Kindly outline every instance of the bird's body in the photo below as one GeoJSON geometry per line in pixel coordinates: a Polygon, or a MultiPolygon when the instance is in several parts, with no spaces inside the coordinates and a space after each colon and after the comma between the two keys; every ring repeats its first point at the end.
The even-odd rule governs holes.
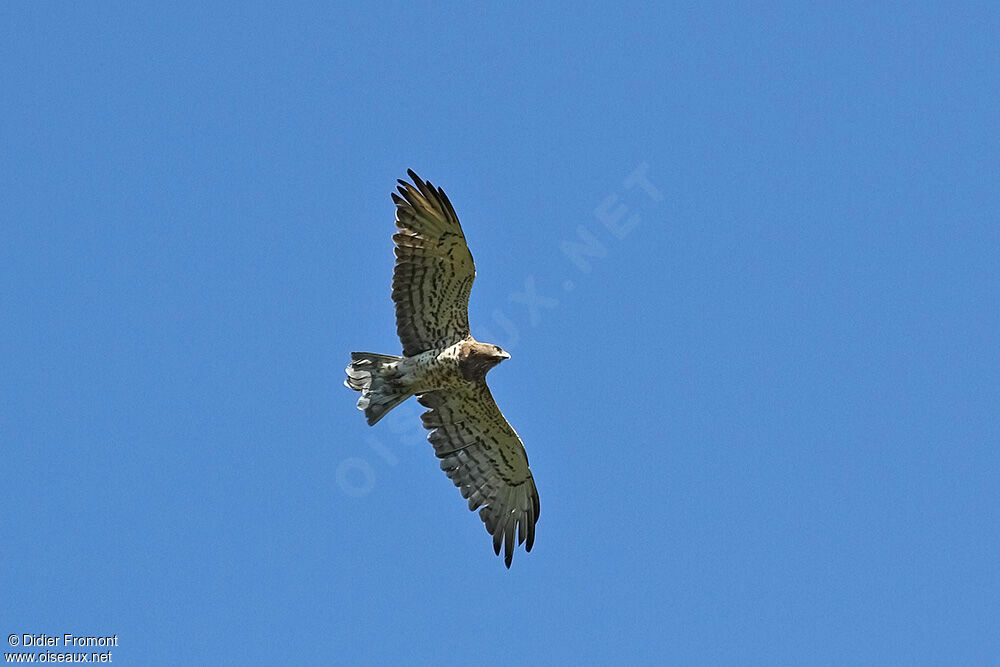
{"type": "Polygon", "coordinates": [[[475,341],[468,329],[468,299],[476,269],[456,215],[444,192],[409,172],[413,184],[400,180],[399,195],[392,194],[397,207],[396,261],[392,296],[396,306],[397,331],[403,345],[403,356],[352,352],[345,385],[361,394],[357,404],[372,426],[391,409],[414,394],[428,410],[421,417],[443,469],[468,500],[470,510],[477,509],[493,539],[496,554],[504,546],[506,566],[510,567],[515,540],[530,552],[540,509],[538,496],[521,440],[497,407],[486,384],[486,373],[510,355],[496,345],[475,341]]]}
{"type": "Polygon", "coordinates": [[[370,425],[377,423],[398,401],[384,411],[372,409],[373,405],[386,404],[371,400],[373,396],[384,396],[393,400],[440,390],[459,389],[470,383],[484,382],[486,373],[494,366],[510,356],[496,346],[476,341],[471,336],[443,349],[434,349],[409,357],[397,357],[364,353],[353,353],[352,358],[353,363],[347,370],[348,375],[347,386],[363,393],[359,401],[359,408],[371,411],[368,415],[370,425]],[[361,406],[367,396],[368,404],[361,406]],[[372,382],[380,379],[378,385],[372,382]]]}

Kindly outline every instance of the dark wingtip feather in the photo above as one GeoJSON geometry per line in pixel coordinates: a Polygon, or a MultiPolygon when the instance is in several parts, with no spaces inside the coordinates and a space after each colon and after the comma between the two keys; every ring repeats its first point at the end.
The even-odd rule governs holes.
{"type": "Polygon", "coordinates": [[[490,512],[488,516],[490,520],[487,524],[487,530],[493,535],[493,543],[495,554],[499,556],[503,538],[503,531],[502,526],[497,525],[496,518],[496,514],[493,513],[493,508],[488,506],[490,512]]]}
{"type": "Polygon", "coordinates": [[[504,533],[504,540],[505,562],[509,569],[511,563],[514,549],[513,523],[509,518],[504,533]]]}

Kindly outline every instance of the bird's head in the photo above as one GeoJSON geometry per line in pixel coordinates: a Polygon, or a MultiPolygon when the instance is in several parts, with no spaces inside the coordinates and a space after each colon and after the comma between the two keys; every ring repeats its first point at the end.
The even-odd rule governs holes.
{"type": "Polygon", "coordinates": [[[490,344],[475,342],[471,342],[462,349],[460,356],[460,366],[464,377],[469,380],[479,380],[485,378],[486,373],[505,359],[509,359],[510,355],[504,350],[498,346],[490,344]]]}

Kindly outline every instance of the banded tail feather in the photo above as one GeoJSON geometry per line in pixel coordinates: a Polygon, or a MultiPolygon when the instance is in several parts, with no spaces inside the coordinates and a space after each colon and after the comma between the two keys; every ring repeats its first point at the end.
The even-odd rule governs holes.
{"type": "Polygon", "coordinates": [[[352,362],[346,369],[347,378],[343,384],[349,388],[362,393],[357,402],[358,409],[364,411],[368,425],[373,425],[394,407],[413,394],[398,385],[401,375],[397,368],[402,357],[372,353],[354,352],[351,355],[352,362]]]}

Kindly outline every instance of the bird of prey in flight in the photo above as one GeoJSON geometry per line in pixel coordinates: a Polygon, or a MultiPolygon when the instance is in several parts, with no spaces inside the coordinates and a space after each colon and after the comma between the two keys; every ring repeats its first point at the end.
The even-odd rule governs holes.
{"type": "Polygon", "coordinates": [[[401,179],[392,199],[396,206],[395,261],[392,286],[397,332],[402,344],[403,356],[353,352],[347,372],[346,386],[361,393],[356,406],[364,412],[369,425],[374,425],[391,409],[414,394],[426,410],[421,419],[443,469],[480,516],[492,538],[496,555],[503,545],[505,565],[510,568],[516,540],[530,552],[540,511],[539,499],[523,444],[496,404],[486,383],[486,373],[510,355],[498,346],[476,341],[469,332],[468,301],[475,274],[475,266],[454,208],[445,193],[408,170],[412,184],[401,179]]]}

